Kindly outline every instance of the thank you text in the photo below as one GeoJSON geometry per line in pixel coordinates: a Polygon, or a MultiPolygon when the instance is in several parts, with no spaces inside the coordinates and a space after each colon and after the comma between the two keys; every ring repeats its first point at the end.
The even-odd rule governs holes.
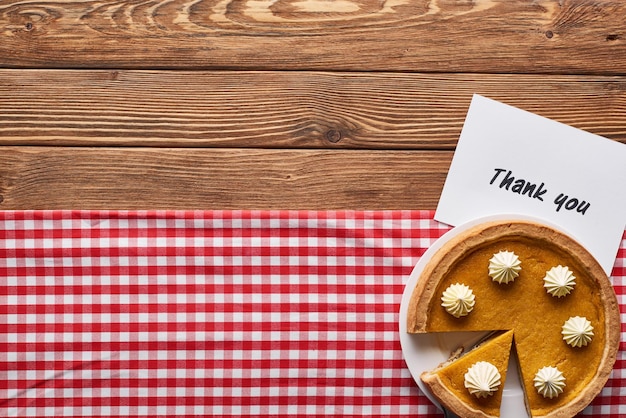
{"type": "Polygon", "coordinates": [[[525,197],[531,199],[535,199],[542,202],[552,202],[555,206],[556,212],[562,211],[574,211],[582,215],[586,214],[590,207],[590,203],[588,201],[562,193],[555,194],[553,200],[544,182],[533,182],[526,179],[515,176],[513,172],[505,168],[494,168],[489,184],[499,188],[525,197]]]}

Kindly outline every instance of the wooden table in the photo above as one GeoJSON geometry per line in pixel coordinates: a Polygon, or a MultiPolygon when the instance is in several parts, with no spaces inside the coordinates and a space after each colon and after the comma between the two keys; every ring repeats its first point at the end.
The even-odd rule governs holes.
{"type": "Polygon", "coordinates": [[[121,0],[1,0],[0,9],[0,209],[228,209],[232,208],[331,209],[431,209],[436,206],[472,94],[478,93],[617,141],[626,142],[626,3],[621,1],[553,0],[525,1],[309,0],[187,1],[121,0]]]}

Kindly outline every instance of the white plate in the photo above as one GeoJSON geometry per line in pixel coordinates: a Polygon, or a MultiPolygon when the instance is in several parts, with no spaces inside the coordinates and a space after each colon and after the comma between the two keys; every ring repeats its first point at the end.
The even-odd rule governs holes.
{"type": "MultiPolygon", "coordinates": [[[[441,246],[453,237],[473,226],[488,221],[508,219],[521,219],[532,220],[550,225],[555,228],[563,229],[544,220],[516,214],[517,215],[500,215],[481,218],[453,228],[431,245],[415,266],[405,286],[400,307],[399,320],[400,340],[403,354],[407,365],[412,376],[422,391],[440,410],[441,406],[420,379],[421,373],[434,368],[449,358],[451,352],[461,345],[470,347],[486,333],[466,332],[412,334],[406,333],[406,320],[409,301],[413,290],[426,263],[441,246]]],[[[518,372],[517,361],[512,354],[503,391],[503,398],[501,408],[501,416],[512,418],[528,418],[524,401],[523,391],[518,372]]]]}

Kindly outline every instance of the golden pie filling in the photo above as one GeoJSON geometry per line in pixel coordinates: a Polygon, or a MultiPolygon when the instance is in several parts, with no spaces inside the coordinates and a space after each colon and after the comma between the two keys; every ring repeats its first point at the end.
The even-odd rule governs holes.
{"type": "MultiPolygon", "coordinates": [[[[614,292],[606,276],[595,260],[578,244],[560,233],[536,224],[522,222],[488,227],[465,234],[441,250],[425,268],[411,299],[407,327],[410,332],[429,332],[513,330],[515,348],[529,412],[533,416],[548,416],[556,411],[573,415],[584,408],[602,388],[613,366],[619,344],[619,311],[614,292]],[[515,253],[521,263],[519,275],[507,283],[494,281],[490,276],[488,267],[492,256],[502,251],[515,253]],[[467,286],[473,294],[472,310],[464,316],[455,317],[443,307],[441,296],[450,286],[457,284],[467,286]],[[563,392],[551,398],[541,395],[533,384],[538,371],[545,367],[557,367],[565,379],[563,392]],[[587,345],[573,346],[565,341],[562,333],[564,324],[572,317],[586,318],[593,328],[593,335],[587,345]],[[548,271],[557,266],[566,266],[576,279],[568,294],[557,297],[547,291],[544,280],[548,271]]],[[[464,388],[451,384],[447,389],[469,403],[477,403],[464,388]]]]}

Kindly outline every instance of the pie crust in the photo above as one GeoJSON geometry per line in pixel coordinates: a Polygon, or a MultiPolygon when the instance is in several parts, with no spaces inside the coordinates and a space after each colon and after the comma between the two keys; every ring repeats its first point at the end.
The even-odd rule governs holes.
{"type": "MultiPolygon", "coordinates": [[[[604,387],[614,365],[619,347],[620,329],[619,307],[614,290],[606,274],[594,257],[580,244],[565,234],[545,225],[525,220],[506,220],[480,224],[454,237],[435,253],[426,265],[411,296],[408,307],[407,326],[408,333],[513,330],[515,348],[528,411],[532,417],[572,417],[586,407],[604,387]],[[446,312],[441,305],[441,294],[450,285],[459,282],[471,287],[476,299],[474,310],[464,317],[456,318],[446,312]],[[520,257],[522,269],[519,276],[513,282],[502,284],[493,281],[488,274],[488,260],[500,250],[513,251],[520,257]],[[540,367],[557,365],[566,378],[566,390],[555,399],[542,398],[533,387],[533,378],[540,367]],[[560,298],[551,296],[542,285],[545,272],[557,265],[566,265],[576,275],[576,284],[570,295],[560,298]],[[593,325],[594,338],[587,347],[571,347],[564,342],[561,333],[563,323],[572,316],[585,316],[593,325]]],[[[450,396],[460,400],[459,392],[449,388],[450,396]]]]}

